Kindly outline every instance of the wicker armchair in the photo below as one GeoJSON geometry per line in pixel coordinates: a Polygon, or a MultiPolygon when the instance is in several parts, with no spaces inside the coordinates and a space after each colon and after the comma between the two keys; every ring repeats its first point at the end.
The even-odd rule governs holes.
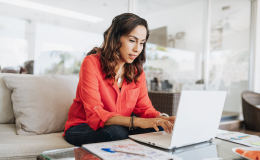
{"type": "Polygon", "coordinates": [[[248,91],[246,91],[242,93],[242,104],[244,120],[245,128],[249,130],[260,131],[260,108],[256,106],[259,105],[260,105],[260,94],[248,91]]]}
{"type": "Polygon", "coordinates": [[[161,113],[165,113],[171,116],[175,116],[177,112],[177,108],[179,103],[180,95],[180,93],[161,92],[158,91],[150,91],[149,90],[148,95],[152,103],[156,110],[160,111],[161,113]]]}

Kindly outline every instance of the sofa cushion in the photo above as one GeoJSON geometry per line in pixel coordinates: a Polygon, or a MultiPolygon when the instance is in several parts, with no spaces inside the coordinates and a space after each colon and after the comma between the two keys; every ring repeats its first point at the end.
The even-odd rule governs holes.
{"type": "Polygon", "coordinates": [[[0,160],[5,159],[28,159],[32,158],[36,159],[36,156],[41,154],[44,151],[73,147],[74,146],[66,142],[62,136],[63,132],[39,135],[25,136],[27,135],[17,135],[15,129],[15,124],[0,124],[0,160]]]}
{"type": "Polygon", "coordinates": [[[12,106],[11,97],[11,90],[8,88],[7,87],[4,81],[4,76],[13,76],[15,77],[20,76],[18,77],[27,76],[32,76],[24,74],[26,75],[7,73],[0,73],[0,124],[11,124],[15,122],[15,119],[12,106]]]}
{"type": "Polygon", "coordinates": [[[22,76],[18,78],[13,76],[4,76],[4,80],[8,88],[12,90],[11,98],[13,105],[14,114],[16,119],[16,126],[17,134],[22,135],[34,135],[45,134],[49,133],[60,132],[64,130],[64,126],[68,116],[68,111],[75,97],[76,89],[78,81],[78,76],[62,76],[58,75],[50,76],[35,76],[22,76]]]}

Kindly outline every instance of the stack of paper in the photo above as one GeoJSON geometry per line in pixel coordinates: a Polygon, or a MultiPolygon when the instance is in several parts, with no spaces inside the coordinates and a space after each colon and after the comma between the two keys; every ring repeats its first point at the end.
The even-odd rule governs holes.
{"type": "Polygon", "coordinates": [[[217,138],[229,141],[236,143],[241,144],[252,147],[256,148],[260,148],[260,137],[254,135],[250,135],[238,132],[229,132],[225,133],[219,133],[217,134],[217,138]]]}
{"type": "Polygon", "coordinates": [[[159,150],[148,147],[137,143],[132,140],[128,139],[125,140],[115,141],[99,143],[95,143],[83,145],[82,147],[87,150],[105,160],[123,160],[121,159],[128,160],[133,160],[131,159],[138,160],[152,160],[150,159],[157,160],[155,159],[162,160],[182,160],[182,158],[180,158],[172,154],[159,150]],[[118,152],[112,153],[101,150],[103,148],[112,148],[118,150],[135,153],[144,154],[145,154],[145,156],[141,156],[132,154],[118,152]]]}

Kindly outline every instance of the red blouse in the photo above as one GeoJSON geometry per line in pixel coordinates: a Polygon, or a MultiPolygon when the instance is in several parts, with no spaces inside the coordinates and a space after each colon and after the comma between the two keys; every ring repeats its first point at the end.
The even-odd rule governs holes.
{"type": "Polygon", "coordinates": [[[65,135],[65,131],[69,128],[77,125],[83,123],[87,123],[92,129],[96,130],[101,127],[104,127],[104,123],[111,117],[118,115],[125,116],[130,116],[132,112],[143,118],[153,118],[161,112],[156,111],[153,106],[148,96],[146,85],[146,80],[144,72],[141,75],[138,82],[135,84],[134,82],[129,84],[124,80],[120,91],[116,82],[113,86],[113,81],[109,79],[105,79],[105,75],[106,74],[102,73],[100,60],[98,55],[91,55],[85,57],[82,63],[79,75],[79,80],[76,93],[76,98],[72,101],[74,101],[70,108],[68,115],[68,119],[65,125],[65,130],[63,136],[65,135]]]}

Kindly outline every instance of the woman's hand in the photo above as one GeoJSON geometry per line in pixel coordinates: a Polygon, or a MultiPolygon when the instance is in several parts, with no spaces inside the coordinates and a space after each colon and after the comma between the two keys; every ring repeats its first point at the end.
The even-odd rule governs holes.
{"type": "Polygon", "coordinates": [[[159,117],[161,118],[169,121],[173,124],[175,123],[176,116],[167,117],[163,116],[159,117]]]}
{"type": "Polygon", "coordinates": [[[175,118],[168,117],[166,118],[170,118],[169,120],[165,119],[165,117],[163,118],[134,118],[134,125],[135,127],[146,128],[153,128],[157,131],[159,131],[159,128],[156,126],[161,126],[164,130],[167,133],[171,133],[173,129],[173,125],[175,118]]]}

